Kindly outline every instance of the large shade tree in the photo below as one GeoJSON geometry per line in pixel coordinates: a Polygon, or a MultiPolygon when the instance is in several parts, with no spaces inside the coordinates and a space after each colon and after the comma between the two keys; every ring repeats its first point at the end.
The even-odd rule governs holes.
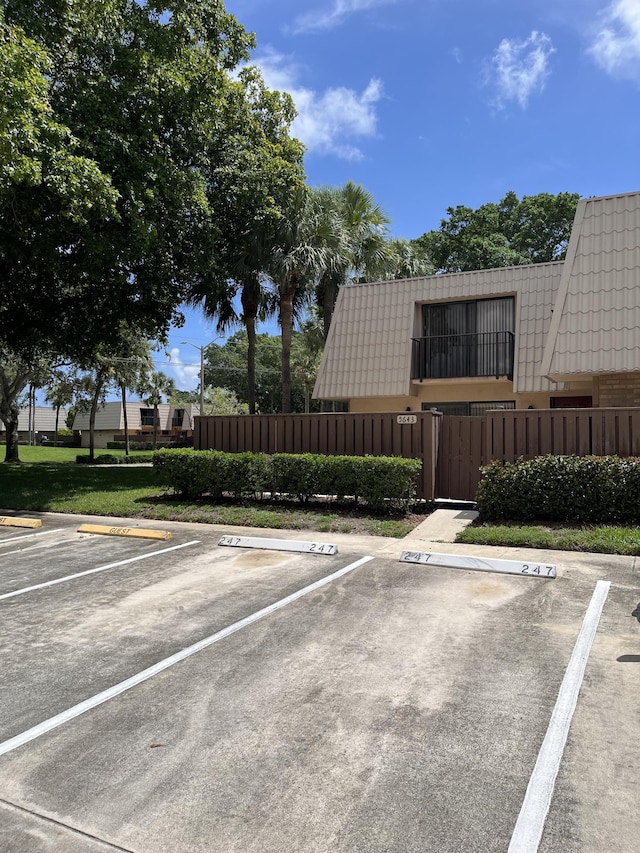
{"type": "Polygon", "coordinates": [[[544,193],[523,197],[520,201],[514,192],[510,191],[497,203],[486,203],[475,209],[461,205],[447,208],[447,218],[442,220],[439,229],[426,233],[412,242],[431,257],[437,270],[445,273],[562,260],[565,256],[579,195],[566,192],[555,195],[544,193]]]}
{"type": "Polygon", "coordinates": [[[5,461],[18,462],[18,399],[33,377],[62,349],[57,340],[67,306],[72,298],[77,248],[83,241],[91,241],[93,232],[107,216],[116,216],[117,191],[92,157],[82,154],[78,140],[55,114],[51,102],[52,61],[43,47],[5,19],[4,8],[0,5],[0,417],[7,431],[5,461]]]}
{"type": "MultiPolygon", "coordinates": [[[[42,0],[4,0],[0,12],[0,155],[0,348],[18,369],[7,389],[2,411],[15,412],[16,389],[38,357],[62,354],[77,362],[91,360],[99,346],[116,344],[121,321],[150,339],[161,339],[172,319],[179,321],[179,305],[195,285],[202,287],[226,276],[224,238],[236,225],[234,196],[227,196],[214,207],[208,181],[213,170],[223,175],[226,165],[237,172],[236,147],[228,141],[250,132],[249,111],[238,106],[248,94],[249,83],[232,75],[240,61],[248,59],[253,39],[218,0],[69,0],[53,3],[42,0]]],[[[244,160],[244,172],[250,184],[253,162],[244,160]]]]}

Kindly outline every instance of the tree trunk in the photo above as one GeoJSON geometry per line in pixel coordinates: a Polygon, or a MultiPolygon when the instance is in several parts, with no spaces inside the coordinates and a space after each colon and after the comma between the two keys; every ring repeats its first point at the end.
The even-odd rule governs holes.
{"type": "Polygon", "coordinates": [[[241,297],[241,301],[243,312],[243,319],[247,334],[248,351],[247,356],[247,400],[250,414],[256,414],[256,319],[258,314],[260,297],[260,283],[256,274],[255,278],[250,278],[243,282],[241,297]]]}
{"type": "Polygon", "coordinates": [[[54,447],[57,447],[58,443],[58,432],[59,418],[60,404],[56,408],[55,430],[54,435],[54,447]]]}
{"type": "Polygon", "coordinates": [[[128,427],[128,419],[126,401],[126,387],[124,383],[121,386],[122,401],[123,411],[123,420],[125,436],[125,455],[129,457],[130,449],[128,427]]]}
{"type": "Polygon", "coordinates": [[[282,348],[281,382],[282,392],[281,411],[285,413],[291,413],[291,350],[293,326],[293,295],[295,291],[295,280],[292,276],[285,284],[281,292],[280,305],[281,338],[282,348]]]}
{"type": "Polygon", "coordinates": [[[90,437],[89,440],[89,457],[90,463],[93,463],[95,458],[95,419],[99,400],[103,385],[103,381],[100,376],[96,381],[96,385],[94,394],[91,405],[89,424],[90,437]]]}
{"type": "Polygon", "coordinates": [[[29,379],[28,371],[17,369],[14,378],[10,379],[4,368],[0,365],[0,419],[5,424],[6,436],[5,463],[19,463],[19,435],[18,431],[19,411],[17,400],[27,384],[29,379]]]}
{"type": "Polygon", "coordinates": [[[32,444],[35,445],[37,444],[36,435],[37,432],[36,427],[36,386],[32,384],[32,401],[33,423],[33,433],[32,444]]]}
{"type": "Polygon", "coordinates": [[[249,414],[256,415],[256,326],[255,317],[245,317],[245,325],[247,333],[248,350],[247,351],[247,380],[248,384],[247,397],[249,409],[249,414]]]}
{"type": "Polygon", "coordinates": [[[158,415],[158,406],[157,402],[154,402],[153,417],[153,450],[156,451],[157,441],[157,437],[158,415]]]}
{"type": "Polygon", "coordinates": [[[6,431],[5,463],[20,463],[19,454],[19,434],[18,430],[19,414],[19,407],[14,399],[11,403],[3,404],[2,418],[6,431]]]}
{"type": "Polygon", "coordinates": [[[334,310],[337,297],[337,285],[328,275],[323,283],[323,292],[322,311],[324,338],[326,342],[328,335],[331,321],[334,310]]]}
{"type": "Polygon", "coordinates": [[[30,384],[28,392],[28,446],[32,446],[33,442],[33,434],[34,426],[33,428],[34,418],[35,414],[33,410],[33,384],[30,384]]]}

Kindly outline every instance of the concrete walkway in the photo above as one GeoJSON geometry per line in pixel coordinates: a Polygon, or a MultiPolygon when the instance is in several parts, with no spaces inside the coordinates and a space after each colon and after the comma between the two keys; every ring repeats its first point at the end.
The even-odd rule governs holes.
{"type": "Polygon", "coordinates": [[[476,510],[445,509],[441,508],[436,510],[431,514],[403,539],[404,541],[419,542],[454,542],[457,534],[470,524],[477,518],[478,514],[476,510]]]}

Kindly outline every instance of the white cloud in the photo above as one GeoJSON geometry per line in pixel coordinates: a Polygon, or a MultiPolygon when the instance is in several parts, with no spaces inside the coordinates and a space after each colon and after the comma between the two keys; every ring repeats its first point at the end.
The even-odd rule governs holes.
{"type": "Polygon", "coordinates": [[[601,25],[594,37],[589,52],[595,60],[607,73],[620,77],[640,79],[640,0],[614,0],[601,14],[601,25]]]}
{"type": "Polygon", "coordinates": [[[297,17],[294,21],[292,31],[296,33],[330,29],[340,25],[346,18],[355,13],[396,2],[396,0],[334,0],[331,8],[308,12],[297,17]]]}
{"type": "Polygon", "coordinates": [[[508,101],[516,101],[524,110],[532,93],[543,91],[549,71],[548,67],[550,55],[555,52],[550,39],[546,34],[534,30],[527,39],[520,41],[513,39],[503,39],[492,57],[490,69],[488,73],[489,82],[496,90],[495,105],[502,109],[508,101]]]}
{"type": "Polygon", "coordinates": [[[256,62],[269,88],[288,92],[293,98],[298,114],[292,125],[292,134],[304,143],[308,151],[321,154],[332,154],[343,159],[352,160],[362,159],[363,155],[357,144],[358,140],[375,137],[377,122],[376,105],[383,95],[382,82],[373,78],[362,92],[346,87],[329,88],[320,93],[297,82],[299,71],[294,65],[288,64],[283,56],[272,51],[266,54],[256,62]]]}
{"type": "Polygon", "coordinates": [[[177,347],[173,347],[170,352],[169,359],[171,365],[167,368],[167,372],[172,372],[176,379],[177,387],[182,390],[194,390],[199,384],[200,364],[183,364],[180,354],[180,349],[177,347]]]}

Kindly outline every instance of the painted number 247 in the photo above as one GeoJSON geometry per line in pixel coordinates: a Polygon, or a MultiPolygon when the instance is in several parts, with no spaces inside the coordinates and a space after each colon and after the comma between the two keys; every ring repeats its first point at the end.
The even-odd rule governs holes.
{"type": "Polygon", "coordinates": [[[528,574],[543,575],[550,576],[553,570],[553,566],[541,566],[537,564],[530,565],[528,564],[522,564],[521,573],[524,574],[528,574]]]}

